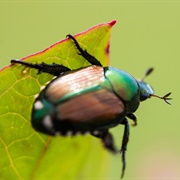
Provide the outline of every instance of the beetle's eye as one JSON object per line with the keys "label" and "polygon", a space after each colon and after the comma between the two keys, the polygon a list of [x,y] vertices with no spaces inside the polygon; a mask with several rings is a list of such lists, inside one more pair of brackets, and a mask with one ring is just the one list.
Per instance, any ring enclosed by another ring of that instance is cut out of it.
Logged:
{"label": "beetle's eye", "polygon": [[147,99],[148,97],[149,99],[149,96],[143,95],[140,96],[140,101],[143,101]]}

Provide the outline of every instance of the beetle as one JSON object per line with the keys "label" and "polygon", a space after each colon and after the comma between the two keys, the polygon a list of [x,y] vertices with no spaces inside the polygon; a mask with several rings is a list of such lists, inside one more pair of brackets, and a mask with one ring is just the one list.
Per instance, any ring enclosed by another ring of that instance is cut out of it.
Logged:
{"label": "beetle", "polygon": [[[153,96],[162,99],[169,104],[168,100],[170,100],[169,96],[171,92],[162,97],[155,95],[152,87],[144,81],[144,78],[153,72],[153,68],[149,68],[141,80],[137,80],[125,71],[108,66],[103,68],[102,64],[96,58],[81,48],[75,37],[70,34],[66,37],[72,40],[78,51],[78,54],[84,57],[91,65],[74,70],[72,70],[65,66],[53,63],[54,64],[47,64],[43,62],[39,64],[34,64],[18,60],[11,60],[12,65],[17,63],[32,68],[37,69],[39,73],[48,73],[57,77],[50,82],[45,87],[36,98],[32,109],[31,122],[34,129],[39,132],[53,136],[61,135],[63,136],[89,133],[94,136],[101,139],[104,147],[114,153],[120,152],[122,156],[122,170],[121,179],[124,175],[126,164],[126,158],[125,158],[127,146],[129,138],[129,124],[127,118],[129,118],[133,121],[135,126],[137,123],[137,119],[134,113],[138,108],[141,102]],[[120,124],[124,126],[124,132],[122,140],[121,149],[118,151],[115,147],[113,137],[109,131],[109,129]]]}

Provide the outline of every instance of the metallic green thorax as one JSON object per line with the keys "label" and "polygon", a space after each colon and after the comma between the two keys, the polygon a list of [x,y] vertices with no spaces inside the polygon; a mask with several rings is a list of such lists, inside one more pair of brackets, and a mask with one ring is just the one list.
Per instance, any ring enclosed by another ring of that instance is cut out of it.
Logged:
{"label": "metallic green thorax", "polygon": [[137,83],[136,79],[129,74],[124,71],[111,67],[106,67],[105,70],[105,74],[106,82],[103,84],[107,85],[108,83],[112,85],[111,86],[114,92],[126,105],[126,111],[129,112],[133,112],[138,108],[140,99],[140,95],[138,81]]}

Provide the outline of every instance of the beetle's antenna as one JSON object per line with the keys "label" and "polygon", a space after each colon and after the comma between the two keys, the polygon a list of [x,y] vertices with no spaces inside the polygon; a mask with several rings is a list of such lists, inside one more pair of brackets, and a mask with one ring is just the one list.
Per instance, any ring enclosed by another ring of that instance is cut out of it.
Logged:
{"label": "beetle's antenna", "polygon": [[173,99],[168,97],[171,95],[171,92],[168,93],[162,97],[163,96],[154,95],[156,94],[151,94],[150,96],[156,97],[164,100],[167,104],[171,105],[171,103],[167,100],[169,100]]}
{"label": "beetle's antenna", "polygon": [[150,67],[152,68],[148,68],[145,74],[141,80],[141,81],[145,81],[144,80],[147,76],[151,74],[154,69],[155,68]]}

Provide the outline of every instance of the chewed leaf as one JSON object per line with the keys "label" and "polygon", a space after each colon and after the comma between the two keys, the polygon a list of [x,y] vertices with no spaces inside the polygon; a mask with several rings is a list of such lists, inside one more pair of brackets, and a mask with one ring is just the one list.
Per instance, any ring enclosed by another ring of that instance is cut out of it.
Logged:
{"label": "chewed leaf", "polygon": [[[34,100],[34,96],[40,92],[40,88],[47,82],[51,80],[52,76],[45,74],[38,74],[37,70],[27,68],[21,65],[15,64],[0,70],[0,133],[0,152],[1,156],[0,167],[0,179],[35,179],[33,178],[45,179],[52,178],[65,179],[73,177],[84,179],[87,177],[97,177],[106,172],[106,167],[103,167],[104,172],[100,171],[100,170],[104,164],[108,165],[106,154],[102,149],[100,142],[91,136],[85,137],[66,138],[60,137],[54,138],[36,132],[31,126],[30,120],[31,118],[31,111]],[[65,39],[40,52],[34,54],[21,59],[28,62],[37,63],[45,62],[49,64],[52,63],[61,64],[71,69],[76,69],[88,65],[87,61],[77,54],[77,50],[71,40],[65,38]],[[81,46],[94,56],[105,66],[109,64],[109,40],[112,26],[117,22],[115,20],[108,23],[103,23],[76,35],[75,36]],[[96,162],[96,166],[94,166],[93,162]]]}

